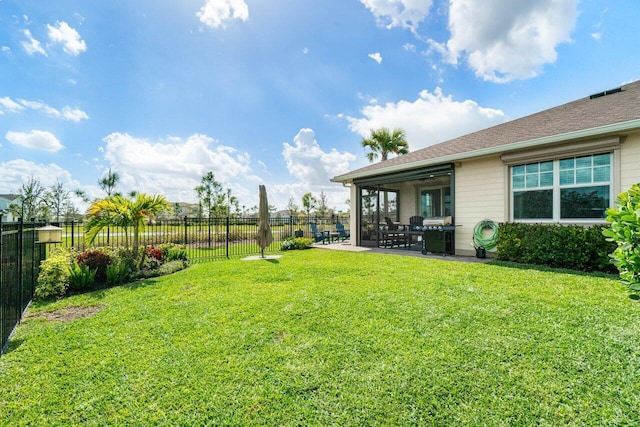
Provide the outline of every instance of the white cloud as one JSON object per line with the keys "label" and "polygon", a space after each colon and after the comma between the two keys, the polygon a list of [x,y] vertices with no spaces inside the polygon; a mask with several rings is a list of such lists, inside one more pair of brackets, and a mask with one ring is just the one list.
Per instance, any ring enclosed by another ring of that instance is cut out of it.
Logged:
{"label": "white cloud", "polygon": [[[557,57],[556,46],[561,43],[570,42],[570,35],[574,28],[577,17],[577,0],[513,0],[506,2],[499,0],[487,0],[480,2],[473,0],[451,0],[449,14],[449,28],[452,36],[446,44],[447,61],[456,65],[462,57],[478,76],[486,81],[503,82],[534,77],[540,73],[544,65],[555,62]],[[431,43],[437,49],[446,47],[435,43]]]}
{"label": "white cloud", "polygon": [[316,140],[314,131],[310,129],[301,129],[294,138],[293,145],[287,143],[283,143],[283,154],[289,173],[308,185],[324,186],[335,176],[349,171],[349,163],[356,160],[356,155],[346,152],[341,153],[334,149],[329,152],[324,152]]}
{"label": "white cloud", "polygon": [[8,97],[2,97],[4,98],[0,98],[0,114],[4,114],[2,113],[7,112],[16,113],[22,111],[26,108],[14,101]]}
{"label": "white cloud", "polygon": [[32,110],[45,112],[45,114],[56,118],[60,117],[60,112],[56,109],[40,101],[31,101],[22,99],[18,99],[18,102],[25,107]]}
{"label": "white cloud", "polygon": [[68,106],[63,107],[62,111],[52,107],[41,101],[34,101],[19,99],[15,101],[8,97],[0,98],[0,114],[7,112],[18,113],[28,109],[36,111],[42,111],[47,115],[54,118],[78,122],[89,118],[88,114],[80,109],[72,108]]}
{"label": "white cloud", "polygon": [[71,55],[76,56],[87,50],[86,42],[82,40],[78,32],[63,21],[62,22],[58,21],[55,26],[47,25],[49,39],[54,43],[59,43],[63,45],[64,52]]}
{"label": "white cloud", "polygon": [[210,27],[216,28],[220,27],[225,28],[225,21],[232,19],[239,19],[245,22],[249,17],[249,12],[248,7],[244,0],[207,0],[198,13],[196,14],[202,23]]}
{"label": "white cloud", "polygon": [[350,196],[349,190],[340,185],[329,182],[332,177],[348,172],[352,168],[351,163],[356,160],[356,156],[348,152],[338,152],[335,148],[328,152],[324,151],[315,138],[315,132],[311,129],[306,128],[300,130],[293,140],[293,144],[283,143],[283,154],[289,173],[296,178],[298,182],[274,185],[270,187],[270,201],[273,193],[273,204],[284,210],[291,196],[294,201],[301,209],[302,205],[301,196],[310,191],[314,196],[319,197],[321,190],[326,195],[329,207],[344,211],[348,208],[345,202]]}
{"label": "white cloud", "polygon": [[62,111],[61,117],[67,120],[77,122],[88,119],[89,117],[87,113],[79,109],[75,109],[67,106],[65,106]]}
{"label": "white cloud", "polygon": [[47,55],[40,42],[34,38],[29,29],[24,29],[23,33],[27,39],[27,41],[22,41],[21,43],[26,52],[30,55],[34,55],[35,53],[39,53],[47,57]]}
{"label": "white cloud", "polygon": [[380,53],[376,52],[377,53],[372,53],[367,56],[372,59],[379,64],[381,63],[383,59]]}
{"label": "white cloud", "polygon": [[7,46],[2,46],[1,50],[3,51],[1,52],[7,53],[11,53],[11,48]]}
{"label": "white cloud", "polygon": [[38,130],[34,130],[29,133],[10,131],[6,133],[5,137],[10,143],[28,148],[51,152],[55,152],[65,148],[56,137],[52,134],[50,132]]}
{"label": "white cloud", "polygon": [[77,180],[73,180],[71,174],[66,170],[53,163],[49,164],[39,164],[23,159],[16,159],[5,162],[0,162],[0,168],[3,172],[0,175],[0,191],[5,192],[14,192],[18,190],[23,183],[27,181],[32,177],[38,179],[45,187],[49,187],[53,185],[58,181],[62,182],[69,191],[81,187]]}
{"label": "white cloud", "polygon": [[[163,194],[172,200],[193,201],[195,197],[193,189],[200,181],[201,177],[209,171],[213,172],[217,180],[226,187],[231,185],[236,180],[245,179],[251,174],[249,154],[239,152],[233,148],[219,144],[212,138],[205,135],[195,134],[186,139],[170,137],[163,141],[152,141],[120,133],[113,133],[102,139],[106,144],[102,151],[110,167],[120,173],[125,191],[142,189],[146,192]],[[234,195],[239,187],[234,186]]]}
{"label": "white cloud", "polygon": [[385,26],[389,29],[396,27],[400,27],[409,29],[415,33],[419,25],[428,15],[433,3],[432,0],[360,0],[363,5],[367,7],[376,18],[379,24]]}
{"label": "white cloud", "polygon": [[411,52],[416,52],[416,47],[414,44],[410,43],[407,43],[403,45],[403,49],[406,51]]}
{"label": "white cloud", "polygon": [[412,102],[403,100],[385,105],[369,105],[362,108],[362,118],[347,117],[350,123],[350,129],[363,137],[368,137],[371,129],[383,127],[405,129],[410,150],[413,151],[478,130],[505,122],[506,118],[502,111],[494,109],[481,107],[475,101],[467,100],[461,102],[453,100],[452,96],[445,96],[440,88],[436,88],[433,94],[425,90],[421,92],[419,98]]}

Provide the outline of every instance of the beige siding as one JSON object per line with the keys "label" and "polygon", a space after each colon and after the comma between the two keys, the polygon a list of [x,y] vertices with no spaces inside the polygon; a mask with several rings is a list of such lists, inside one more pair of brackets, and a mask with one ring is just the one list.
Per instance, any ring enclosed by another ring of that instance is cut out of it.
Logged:
{"label": "beige siding", "polygon": [[475,253],[472,244],[473,229],[477,223],[485,219],[490,219],[497,223],[505,221],[505,216],[508,212],[506,205],[507,201],[506,168],[499,156],[489,158],[467,161],[456,166],[455,173],[455,222],[457,226],[455,234],[456,246],[456,254],[463,255],[470,255]]}
{"label": "beige siding", "polygon": [[622,192],[628,190],[633,184],[640,183],[640,133],[635,133],[629,135],[621,146],[620,173],[620,189],[617,189],[617,192]]}

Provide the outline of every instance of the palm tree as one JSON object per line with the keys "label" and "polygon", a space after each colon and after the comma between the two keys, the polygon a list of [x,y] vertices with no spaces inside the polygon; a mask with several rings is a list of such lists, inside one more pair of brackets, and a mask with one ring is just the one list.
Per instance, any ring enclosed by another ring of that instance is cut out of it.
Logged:
{"label": "palm tree", "polygon": [[[109,168],[107,175],[100,179],[98,183],[102,190],[106,192],[108,198],[119,193],[114,192],[114,191],[120,179],[120,175],[116,172],[112,172],[111,168]],[[107,227],[107,245],[111,244],[110,243],[110,231]]]}
{"label": "palm tree", "polygon": [[130,199],[120,195],[116,195],[95,201],[90,206],[87,212],[88,220],[85,237],[90,245],[104,227],[115,226],[123,229],[125,238],[125,245],[129,248],[129,228],[132,227],[133,237],[133,248],[132,255],[134,259],[138,259],[139,235],[145,225],[145,220],[154,216],[161,212],[169,209],[169,204],[165,197],[161,195],[150,196],[140,192]]}
{"label": "palm tree", "polygon": [[408,144],[406,140],[406,136],[405,131],[399,128],[394,128],[391,133],[387,127],[382,127],[375,130],[371,128],[369,138],[365,138],[361,141],[363,148],[369,148],[370,151],[366,153],[366,156],[371,163],[380,155],[382,161],[387,160],[389,153],[399,155],[407,154],[409,150]]}
{"label": "palm tree", "polygon": [[120,179],[120,175],[116,172],[112,172],[110,167],[106,176],[99,180],[99,186],[106,192],[108,197],[115,195],[114,190],[118,183]]}

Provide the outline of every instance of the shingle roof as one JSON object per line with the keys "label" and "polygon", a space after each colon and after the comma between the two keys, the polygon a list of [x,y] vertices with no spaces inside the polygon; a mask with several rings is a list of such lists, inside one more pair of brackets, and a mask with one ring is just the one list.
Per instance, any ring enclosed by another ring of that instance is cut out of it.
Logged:
{"label": "shingle roof", "polygon": [[453,156],[465,153],[558,135],[562,135],[640,119],[640,80],[621,86],[620,91],[616,89],[603,92],[597,96],[591,96],[492,127],[437,144],[400,156],[364,167],[336,177],[332,181],[342,181],[341,176],[347,179],[351,175],[373,175],[378,171],[382,172],[389,167],[400,167],[405,164],[408,170],[416,162]]}
{"label": "shingle roof", "polygon": [[2,198],[9,201],[12,201],[20,197],[20,195],[18,194],[0,194],[0,198]]}

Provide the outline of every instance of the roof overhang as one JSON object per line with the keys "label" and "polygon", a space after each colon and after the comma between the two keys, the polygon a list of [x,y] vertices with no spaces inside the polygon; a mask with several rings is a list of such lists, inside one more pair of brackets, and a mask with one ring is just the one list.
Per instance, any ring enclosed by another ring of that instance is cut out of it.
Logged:
{"label": "roof overhang", "polygon": [[450,155],[427,159],[380,168],[373,170],[356,171],[334,177],[330,181],[345,183],[364,178],[395,173],[417,168],[426,167],[447,163],[454,163],[460,161],[519,150],[523,150],[547,145],[617,134],[640,129],[640,119],[629,121],[555,135],[516,142],[498,146],[458,153]]}

